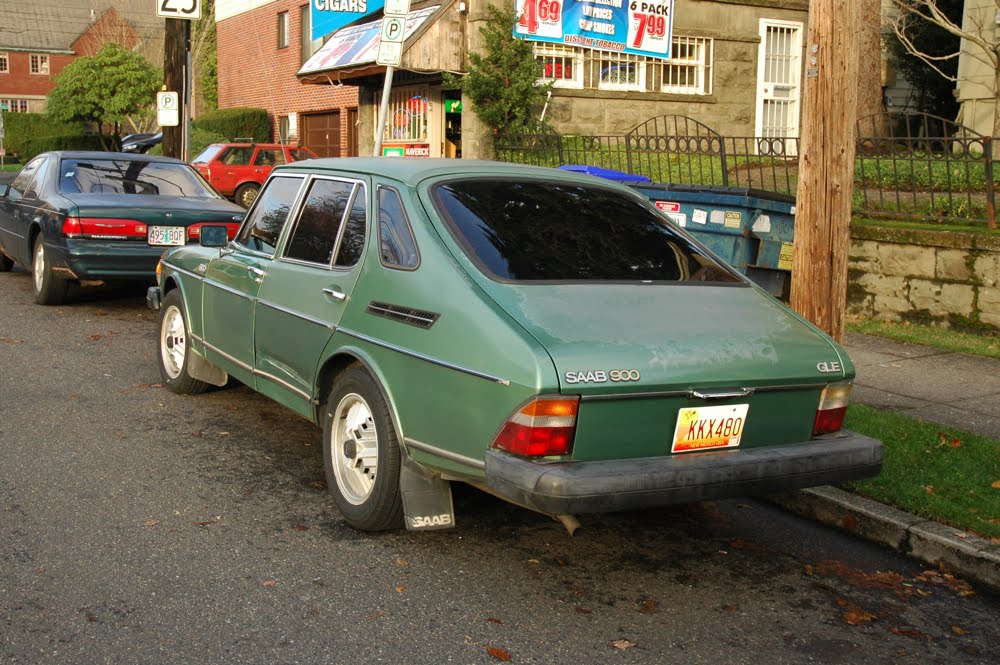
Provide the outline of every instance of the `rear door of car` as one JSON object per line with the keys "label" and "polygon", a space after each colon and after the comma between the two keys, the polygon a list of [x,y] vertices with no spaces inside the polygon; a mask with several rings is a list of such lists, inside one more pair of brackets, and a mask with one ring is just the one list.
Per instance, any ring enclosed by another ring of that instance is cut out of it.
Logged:
{"label": "rear door of car", "polygon": [[340,321],[361,269],[368,217],[368,185],[357,178],[312,177],[305,187],[304,197],[282,247],[280,258],[271,263],[261,283],[255,315],[255,332],[257,387],[259,391],[287,404],[289,393],[298,397],[302,412],[309,415],[319,357]]}
{"label": "rear door of car", "polygon": [[280,148],[258,146],[253,158],[250,179],[259,183],[263,183],[275,166],[281,165],[286,163],[286,159],[284,151]]}
{"label": "rear door of car", "polygon": [[239,380],[252,387],[256,386],[254,374],[254,314],[261,282],[271,265],[282,234],[294,209],[305,177],[296,175],[283,175],[268,182],[250,211],[236,238],[206,266],[204,277],[203,315],[205,340],[209,359],[223,367]]}

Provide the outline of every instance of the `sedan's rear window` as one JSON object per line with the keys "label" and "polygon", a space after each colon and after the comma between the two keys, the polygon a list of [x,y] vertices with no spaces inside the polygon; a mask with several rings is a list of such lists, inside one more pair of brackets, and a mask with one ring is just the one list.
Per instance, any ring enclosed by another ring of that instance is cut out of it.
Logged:
{"label": "sedan's rear window", "polygon": [[469,255],[487,274],[502,280],[525,281],[679,281],[740,282],[736,276],[680,234],[666,219],[631,197],[609,189],[548,181],[470,179],[445,183],[435,187],[435,205]]}
{"label": "sedan's rear window", "polygon": [[63,159],[60,165],[59,192],[63,194],[132,194],[218,198],[217,194],[207,187],[195,171],[185,164],[118,159]]}

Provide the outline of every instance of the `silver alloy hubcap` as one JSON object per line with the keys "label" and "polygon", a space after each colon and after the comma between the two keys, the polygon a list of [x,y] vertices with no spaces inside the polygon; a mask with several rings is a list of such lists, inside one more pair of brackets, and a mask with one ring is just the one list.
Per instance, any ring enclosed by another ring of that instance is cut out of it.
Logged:
{"label": "silver alloy hubcap", "polygon": [[332,464],[338,487],[344,499],[354,505],[360,505],[371,495],[377,474],[378,458],[378,435],[369,406],[361,396],[353,392],[342,398],[337,406],[333,415],[331,448]]}
{"label": "silver alloy hubcap", "polygon": [[183,371],[186,346],[186,332],[183,317],[178,307],[170,305],[164,313],[160,336],[160,349],[163,366],[168,376],[172,379],[176,379]]}
{"label": "silver alloy hubcap", "polygon": [[42,242],[38,242],[35,251],[33,270],[33,275],[34,285],[36,292],[40,292],[42,288],[43,284],[45,268],[45,254],[43,244]]}

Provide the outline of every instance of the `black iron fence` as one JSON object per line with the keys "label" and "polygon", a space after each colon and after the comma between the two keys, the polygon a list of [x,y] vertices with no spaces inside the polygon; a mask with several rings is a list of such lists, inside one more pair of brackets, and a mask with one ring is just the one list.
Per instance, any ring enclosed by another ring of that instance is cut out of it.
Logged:
{"label": "black iron fence", "polygon": [[[961,222],[995,228],[994,211],[997,172],[991,138],[976,136],[966,127],[926,114],[892,113],[860,119],[856,149],[854,212],[868,216],[936,222]],[[547,128],[532,132],[502,136],[495,145],[498,160],[548,166],[578,163],[648,176],[655,182],[742,187],[794,195],[797,189],[799,142],[797,137],[726,137],[689,117],[667,115],[648,120],[623,135],[580,136],[559,134]]]}

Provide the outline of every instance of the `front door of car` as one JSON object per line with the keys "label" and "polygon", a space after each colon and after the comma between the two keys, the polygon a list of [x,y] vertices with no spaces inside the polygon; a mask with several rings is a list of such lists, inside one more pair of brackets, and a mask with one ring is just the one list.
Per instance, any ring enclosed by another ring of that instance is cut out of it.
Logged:
{"label": "front door of car", "polygon": [[257,390],[276,399],[309,416],[320,355],[340,322],[360,272],[365,241],[368,200],[365,183],[347,179],[316,177],[309,182],[296,218],[292,224],[279,259],[272,262],[261,284],[255,315],[255,330]]}
{"label": "front door of car", "polygon": [[221,193],[228,196],[232,194],[240,183],[245,179],[249,172],[252,156],[255,149],[251,146],[230,146],[222,152],[216,160],[222,165],[216,176],[216,170],[213,166],[213,185]]}
{"label": "front door of car", "polygon": [[262,280],[272,264],[275,252],[304,180],[302,176],[283,176],[269,181],[241,227],[237,237],[207,265],[204,277],[203,305],[204,337],[208,358],[251,387],[257,386],[254,376],[254,313]]}

